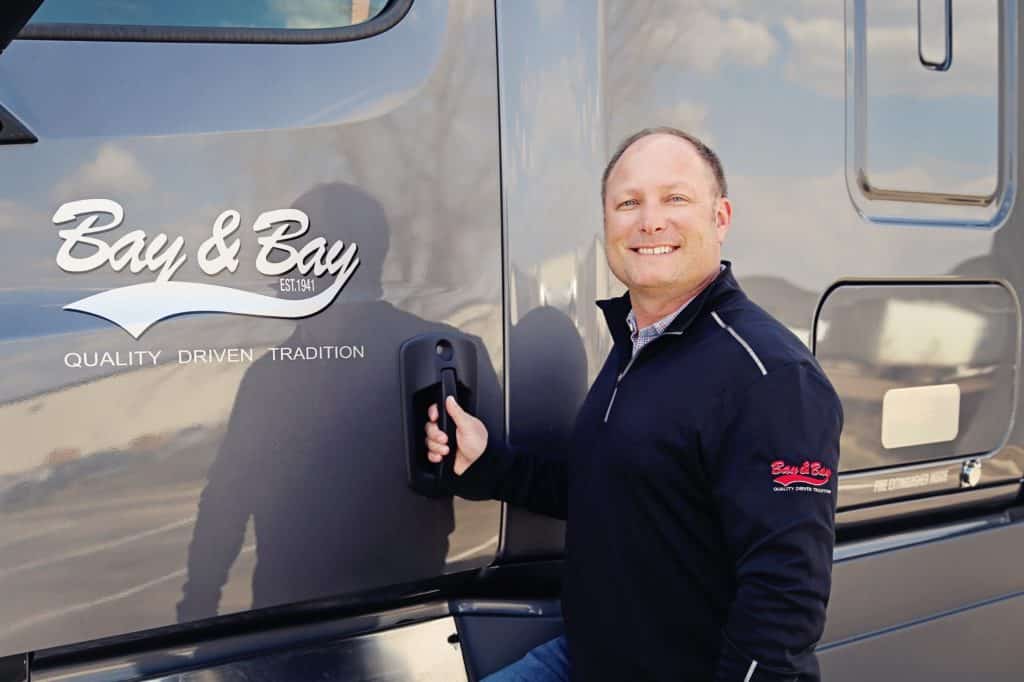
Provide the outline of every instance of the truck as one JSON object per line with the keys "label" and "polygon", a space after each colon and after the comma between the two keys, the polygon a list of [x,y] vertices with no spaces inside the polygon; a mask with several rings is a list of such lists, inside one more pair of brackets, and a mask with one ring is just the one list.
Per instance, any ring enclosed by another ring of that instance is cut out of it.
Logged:
{"label": "truck", "polygon": [[422,428],[427,404],[453,393],[506,442],[558,452],[611,343],[594,301],[621,293],[603,258],[600,174],[617,142],[640,128],[668,124],[700,136],[723,160],[736,216],[724,252],[745,292],[808,344],[834,385],[844,409],[832,591],[818,655],[825,680],[1019,680],[1022,666],[1014,633],[1024,626],[1020,297],[1024,291],[1024,215],[1021,210],[1020,8],[1016,0],[427,0],[233,1],[30,0],[0,9],[0,443],[0,681],[227,680],[479,680],[559,632],[564,523],[494,501],[469,501],[445,494],[439,470],[426,460]]}

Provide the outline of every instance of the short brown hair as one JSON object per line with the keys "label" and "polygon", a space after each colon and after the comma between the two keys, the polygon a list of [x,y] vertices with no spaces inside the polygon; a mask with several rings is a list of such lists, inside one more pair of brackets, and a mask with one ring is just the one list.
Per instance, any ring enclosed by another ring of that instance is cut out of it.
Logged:
{"label": "short brown hair", "polygon": [[618,147],[605,168],[602,178],[601,191],[602,207],[606,199],[606,192],[608,177],[624,152],[635,142],[645,137],[660,134],[672,135],[688,141],[696,150],[699,156],[708,164],[717,185],[718,195],[723,197],[727,196],[727,185],[723,168],[720,160],[714,151],[694,135],[672,127],[662,126],[661,127],[645,128],[627,137]]}

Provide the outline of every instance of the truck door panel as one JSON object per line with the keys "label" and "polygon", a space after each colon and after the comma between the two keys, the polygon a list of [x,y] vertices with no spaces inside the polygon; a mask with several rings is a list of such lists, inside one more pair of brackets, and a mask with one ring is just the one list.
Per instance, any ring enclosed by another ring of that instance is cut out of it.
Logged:
{"label": "truck door panel", "polygon": [[[420,497],[407,486],[397,355],[403,341],[423,333],[465,333],[478,348],[478,409],[500,438],[502,431],[502,293],[494,16],[485,3],[421,0],[391,3],[392,26],[373,35],[322,43],[113,41],[43,39],[42,25],[7,48],[0,63],[0,101],[40,138],[36,144],[2,146],[1,229],[11,246],[0,255],[0,428],[5,436],[0,472],[0,589],[5,596],[0,655],[104,638],[244,611],[390,590],[399,595],[421,581],[488,563],[497,551],[500,505]],[[354,244],[359,262],[338,294],[324,299],[338,273],[324,270]],[[86,221],[120,223],[70,248],[58,231],[80,229]],[[181,238],[180,266],[154,264]],[[220,288],[153,289],[156,281]]]}

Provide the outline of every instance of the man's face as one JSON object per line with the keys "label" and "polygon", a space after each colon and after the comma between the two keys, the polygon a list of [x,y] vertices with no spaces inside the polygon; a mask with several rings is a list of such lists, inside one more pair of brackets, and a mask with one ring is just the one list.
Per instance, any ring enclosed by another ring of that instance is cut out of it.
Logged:
{"label": "man's face", "polygon": [[615,276],[633,293],[663,298],[684,295],[700,285],[718,266],[723,242],[731,222],[731,207],[727,198],[719,197],[711,169],[688,141],[672,135],[657,134],[642,138],[631,145],[620,158],[608,178],[604,210],[605,244],[608,263]]}

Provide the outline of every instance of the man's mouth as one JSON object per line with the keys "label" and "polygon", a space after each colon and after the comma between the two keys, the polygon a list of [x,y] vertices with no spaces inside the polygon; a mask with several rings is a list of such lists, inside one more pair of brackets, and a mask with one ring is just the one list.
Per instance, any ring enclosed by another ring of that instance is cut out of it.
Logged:
{"label": "man's mouth", "polygon": [[664,255],[672,253],[680,247],[674,246],[654,246],[650,247],[634,247],[629,249],[636,253],[647,256],[654,255]]}

